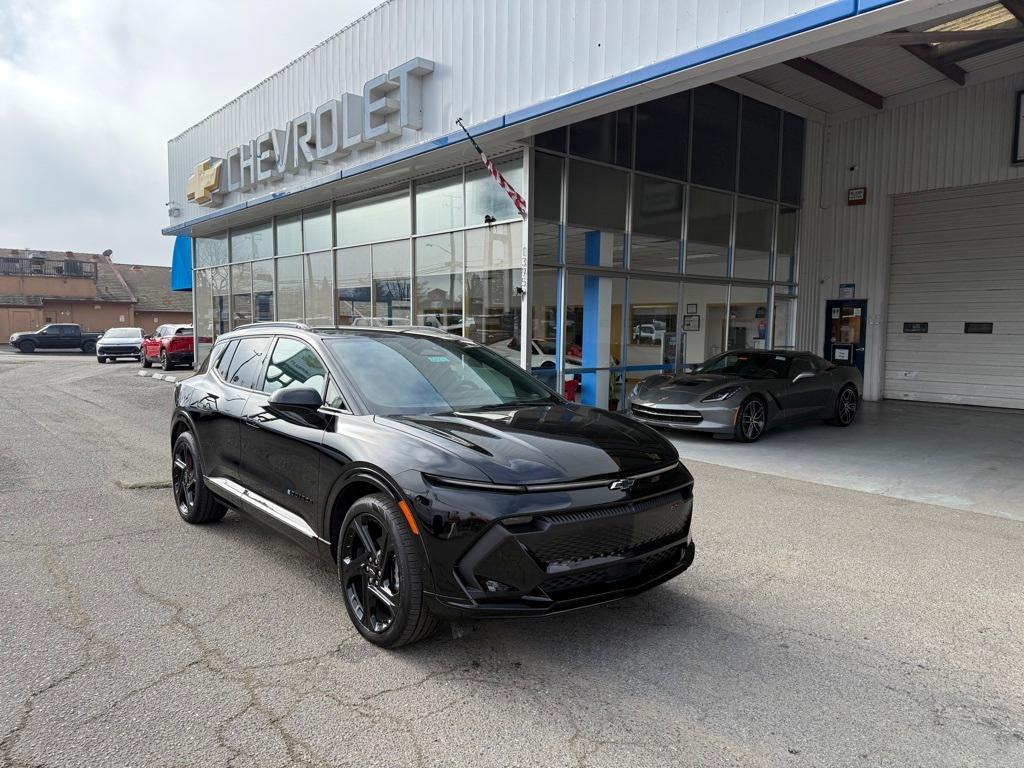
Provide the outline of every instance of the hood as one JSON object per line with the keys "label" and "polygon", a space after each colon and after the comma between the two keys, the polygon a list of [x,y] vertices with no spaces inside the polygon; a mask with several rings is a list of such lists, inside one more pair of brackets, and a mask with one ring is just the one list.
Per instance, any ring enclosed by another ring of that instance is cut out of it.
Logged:
{"label": "hood", "polygon": [[490,408],[443,414],[377,417],[377,422],[416,436],[458,456],[487,475],[492,482],[503,484],[528,484],[570,481],[648,471],[678,461],[676,449],[655,431],[626,417],[569,403],[506,408]]}
{"label": "hood", "polygon": [[727,386],[736,386],[745,384],[745,380],[738,376],[713,374],[685,374],[669,378],[642,389],[633,402],[652,405],[665,404],[680,404],[700,399]]}

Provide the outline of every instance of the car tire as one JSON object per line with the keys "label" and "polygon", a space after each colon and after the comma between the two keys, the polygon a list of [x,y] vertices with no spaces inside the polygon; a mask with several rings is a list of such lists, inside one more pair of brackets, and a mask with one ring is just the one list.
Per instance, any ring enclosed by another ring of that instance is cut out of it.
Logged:
{"label": "car tire", "polygon": [[36,344],[30,340],[26,340],[18,343],[18,348],[20,352],[28,354],[34,352],[36,348]]}
{"label": "car tire", "polygon": [[828,422],[835,426],[846,427],[850,426],[854,421],[859,407],[859,397],[856,388],[851,384],[846,384],[840,391],[836,397],[833,416]]}
{"label": "car tire", "polygon": [[186,522],[192,524],[200,524],[216,522],[223,518],[227,510],[226,506],[205,486],[203,469],[195,439],[190,432],[186,431],[179,435],[175,442],[172,452],[172,491],[176,508],[181,518]]}
{"label": "car tire", "polygon": [[95,341],[86,341],[82,347],[82,351],[87,354],[93,354],[96,349],[96,345]]}
{"label": "car tire", "polygon": [[97,356],[97,363],[102,364],[103,364],[107,363],[108,359],[108,358],[100,356]]}
{"label": "car tire", "polygon": [[152,364],[150,360],[146,356],[143,352],[139,359],[141,367],[147,369],[151,368]]}
{"label": "car tire", "polygon": [[734,431],[735,438],[741,442],[748,443],[757,442],[768,428],[767,408],[764,400],[756,396],[745,399],[737,413]]}
{"label": "car tire", "polygon": [[359,499],[348,510],[340,528],[337,543],[337,571],[347,612],[353,624],[364,638],[381,647],[394,648],[422,640],[434,632],[438,622],[431,612],[423,593],[425,564],[415,536],[397,503],[385,494],[374,494]]}
{"label": "car tire", "polygon": [[162,350],[160,353],[160,365],[163,371],[170,371],[174,366],[171,364],[165,351]]}

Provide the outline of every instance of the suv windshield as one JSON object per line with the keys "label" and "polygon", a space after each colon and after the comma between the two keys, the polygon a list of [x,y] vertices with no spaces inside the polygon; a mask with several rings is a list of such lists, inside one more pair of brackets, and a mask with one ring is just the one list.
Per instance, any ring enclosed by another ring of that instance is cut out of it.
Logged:
{"label": "suv windshield", "polygon": [[114,328],[109,330],[104,334],[104,338],[137,338],[142,336],[142,331],[138,328]]}
{"label": "suv windshield", "polygon": [[482,408],[558,402],[557,396],[524,371],[488,349],[451,339],[384,333],[349,335],[325,340],[327,347],[357,388],[362,398],[373,412],[384,415],[438,413]]}
{"label": "suv windshield", "polygon": [[707,361],[696,368],[693,373],[707,373],[737,376],[745,379],[782,378],[786,377],[789,361],[785,355],[777,355],[769,353],[752,352],[754,353],[726,353]]}

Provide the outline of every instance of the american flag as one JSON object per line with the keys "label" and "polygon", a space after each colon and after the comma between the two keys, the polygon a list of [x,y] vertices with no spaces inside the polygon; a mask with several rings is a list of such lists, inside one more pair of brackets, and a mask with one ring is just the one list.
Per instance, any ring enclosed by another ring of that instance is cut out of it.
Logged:
{"label": "american flag", "polygon": [[513,187],[501,173],[494,164],[486,155],[470,133],[466,128],[461,117],[455,121],[465,133],[480,156],[483,163],[488,170],[490,174],[511,199],[519,214],[525,219],[527,216],[526,201]]}

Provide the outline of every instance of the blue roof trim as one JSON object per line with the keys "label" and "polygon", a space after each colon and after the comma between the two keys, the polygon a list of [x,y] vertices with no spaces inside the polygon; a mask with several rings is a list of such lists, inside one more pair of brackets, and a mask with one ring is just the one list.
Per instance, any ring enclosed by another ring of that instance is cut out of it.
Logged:
{"label": "blue roof trim", "polygon": [[[830,3],[745,33],[585,87],[470,127],[475,135],[483,134],[541,116],[668,75],[788,37],[884,6],[894,4],[902,0],[836,0]],[[467,140],[460,130],[447,134],[327,176],[318,178],[307,183],[218,210],[161,230],[164,235],[186,235],[194,225],[326,184],[332,183]]]}
{"label": "blue roof trim", "polygon": [[190,237],[184,236],[177,236],[174,243],[170,281],[172,291],[191,291],[193,286],[192,281],[192,241]]}

